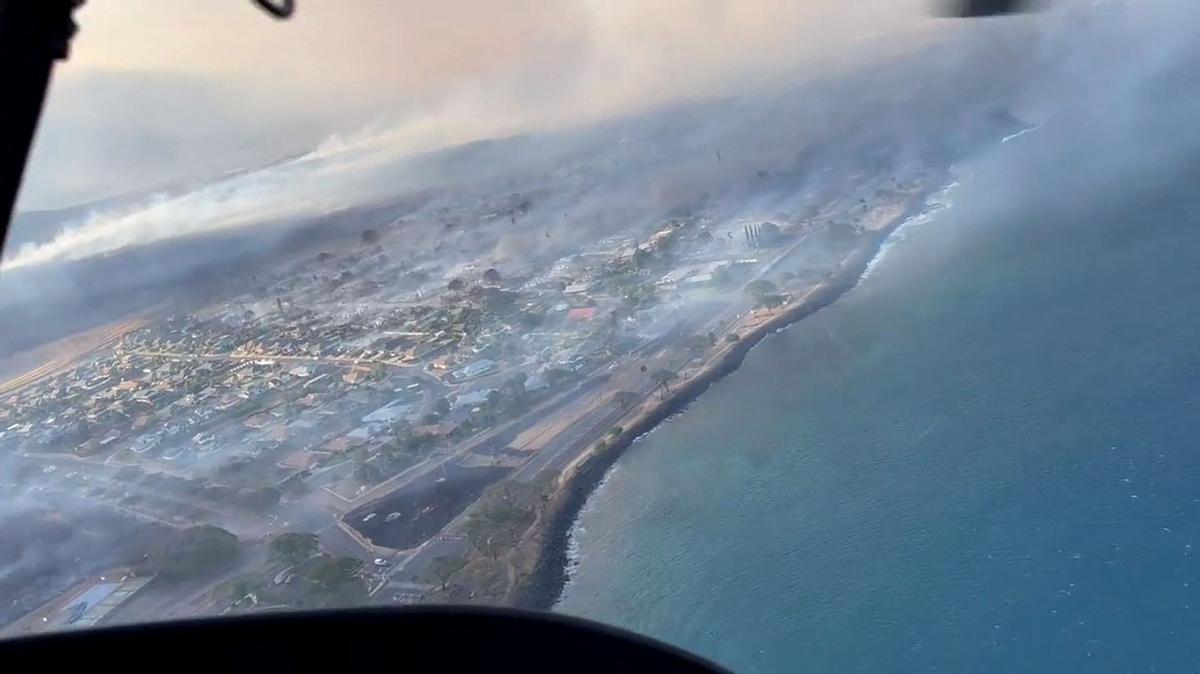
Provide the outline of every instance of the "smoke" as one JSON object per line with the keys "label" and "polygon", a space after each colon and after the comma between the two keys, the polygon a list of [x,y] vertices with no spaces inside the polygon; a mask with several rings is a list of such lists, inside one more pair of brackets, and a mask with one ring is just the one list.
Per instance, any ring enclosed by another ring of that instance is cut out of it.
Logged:
{"label": "smoke", "polygon": [[[682,205],[735,188],[760,171],[791,170],[796,181],[809,177],[796,169],[799,155],[843,163],[871,142],[898,146],[898,161],[915,157],[993,107],[1008,107],[1037,122],[1067,110],[1093,109],[1105,126],[1137,123],[1143,109],[1134,103],[1151,75],[1174,63],[1191,47],[1176,26],[1196,17],[1196,9],[1179,0],[1068,2],[1043,15],[977,22],[948,22],[926,18],[922,2],[880,3],[676,2],[576,2],[545,12],[529,4],[472,13],[456,2],[418,21],[405,6],[309,4],[295,35],[281,30],[232,46],[209,67],[239,85],[313,100],[301,110],[324,110],[334,98],[351,110],[335,120],[361,119],[380,109],[405,109],[312,143],[313,150],[264,166],[113,203],[67,211],[41,233],[17,232],[0,268],[10,272],[192,237],[320,218],[355,208],[392,202],[420,193],[435,196],[426,209],[415,214],[420,242],[446,234],[434,225],[438,208],[544,174],[545,195],[524,221],[525,230],[504,235],[498,257],[564,247],[615,226],[651,220]],[[322,58],[321,68],[301,68],[288,39],[329,40],[316,19],[329,19],[334,33],[370,35]],[[491,45],[502,37],[494,63],[475,78],[462,74],[486,60],[470,51],[471,67],[451,62],[449,44]],[[236,72],[249,48],[276,48],[291,58],[269,74]],[[400,34],[423,20],[456,27],[440,40],[384,40],[377,31]],[[400,63],[402,54],[426,54],[449,75],[441,89]],[[433,151],[473,139],[520,136],[525,140],[443,155]],[[743,189],[745,204],[762,204],[762,190]],[[366,65],[357,76],[348,72],[350,60]],[[1110,48],[1115,44],[1139,53],[1135,59]],[[713,162],[713,153],[722,147],[725,161]],[[1145,35],[1160,36],[1145,49]]]}
{"label": "smoke", "polygon": [[[382,193],[376,172],[408,155],[478,139],[566,128],[647,110],[681,99],[740,91],[780,75],[819,74],[911,45],[927,26],[919,0],[858,3],[706,0],[645,3],[635,1],[502,4],[462,0],[419,9],[403,3],[307,3],[294,23],[271,29],[232,9],[199,11],[177,3],[130,3],[117,8],[89,8],[80,13],[83,29],[76,52],[58,80],[30,168],[22,203],[39,207],[186,181],[316,147],[302,159],[224,178],[181,194],[177,187],[139,203],[72,213],[40,231],[16,230],[12,241],[38,244],[6,255],[5,269],[85,257],[168,238],[322,213],[372,200]],[[210,49],[213,33],[222,36],[222,50]],[[385,188],[394,191],[411,185],[392,181]],[[885,28],[898,31],[890,40],[881,39]]]}
{"label": "smoke", "polygon": [[[1148,115],[1188,119],[1197,104],[1185,73],[1198,60],[1189,35],[1175,26],[1192,25],[1200,10],[1183,0],[1062,2],[1046,14],[985,21],[948,21],[926,18],[921,2],[886,3],[676,2],[575,2],[545,13],[530,4],[468,12],[455,2],[421,19],[403,5],[305,5],[311,22],[238,41],[194,77],[227,76],[232,86],[313,101],[297,108],[326,119],[312,127],[377,117],[311,143],[310,150],[252,169],[56,213],[34,227],[18,224],[2,263],[9,297],[18,288],[90,287],[95,279],[46,280],[24,285],[21,272],[212,236],[256,236],[223,251],[268,247],[289,224],[364,227],[354,209],[369,207],[407,219],[406,250],[493,251],[497,259],[517,261],[538,254],[560,254],[615,229],[651,222],[681,208],[723,199],[727,213],[785,207],[809,196],[815,169],[847,168],[863,153],[886,148],[897,166],[944,152],[990,112],[1004,108],[1035,124],[1065,124],[1098,137],[1157,131],[1165,152],[1188,130],[1178,123],[1145,128]],[[481,216],[490,200],[506,198],[518,184],[533,206],[503,234],[487,234],[468,221],[454,231],[439,213],[462,203],[476,203]],[[137,269],[151,283],[203,267],[215,261],[193,246],[192,254]],[[322,49],[321,68],[304,68],[291,39],[329,47],[326,31],[367,35],[333,54]],[[288,57],[268,75],[235,69],[251,51],[270,47]],[[439,39],[384,39],[417,30],[423,20],[456,27]],[[440,86],[399,57],[417,53],[448,75]],[[487,69],[479,51],[452,60],[451,45],[490,45],[502,41]],[[83,65],[108,64],[80,45]],[[329,117],[330,98],[352,111]],[[350,61],[366,64],[357,76],[348,72]],[[479,138],[502,138],[497,142],[459,145]],[[207,87],[202,100],[221,99]],[[49,122],[43,137],[56,137]]]}
{"label": "smoke", "polygon": [[0,506],[0,527],[6,533],[0,540],[0,595],[4,600],[0,607],[0,627],[37,607],[71,585],[83,574],[95,573],[116,565],[136,562],[149,540],[155,533],[129,518],[83,504],[62,494],[46,491],[32,493],[30,471],[6,456],[0,456],[0,474],[5,484],[5,497]]}
{"label": "smoke", "polygon": [[[229,105],[231,93],[254,90],[292,101],[315,116],[268,143],[274,152],[304,139],[307,150],[256,168],[63,213],[52,236],[18,236],[31,242],[6,254],[0,289],[32,305],[72,296],[65,312],[83,312],[104,292],[132,305],[118,290],[158,284],[275,239],[262,232],[317,222],[357,235],[366,219],[356,208],[371,207],[409,222],[386,241],[418,260],[485,251],[508,263],[578,250],[581,243],[697,206],[727,219],[797,209],[853,171],[867,157],[882,156],[896,168],[960,155],[970,148],[973,131],[1001,109],[1042,128],[1022,141],[1035,149],[1021,165],[990,163],[966,196],[978,214],[1046,218],[1084,203],[1111,207],[1142,182],[1195,166],[1200,90],[1193,81],[1200,55],[1191,32],[1200,11],[1190,0],[1066,2],[1047,14],[981,22],[940,22],[916,18],[924,2],[758,2],[597,0],[571,3],[434,3],[424,15],[401,3],[303,4],[299,29],[325,61],[300,60],[284,29],[215,51],[212,71],[188,73],[210,83],[230,77],[229,88],[194,98]],[[1,511],[0,597],[49,577],[67,577],[120,560],[98,554],[103,540],[123,539],[127,526],[70,512],[63,527],[44,526],[62,515],[38,507],[18,475]],[[449,222],[442,209],[466,202],[481,219],[527,200],[529,208],[482,222]],[[272,48],[290,56],[266,74],[235,74],[250,52],[260,65]],[[5,335],[53,321],[42,314],[5,314],[13,319]],[[154,174],[153,151],[131,163],[134,173]],[[161,147],[199,147],[208,141],[163,138]],[[83,176],[67,181],[101,190],[102,181]],[[340,42],[314,27],[326,17]],[[261,121],[252,114],[234,127],[251,130]],[[96,156],[85,173],[111,166]],[[428,29],[454,23],[450,34]],[[51,114],[44,136],[56,134]],[[468,21],[454,22],[469,4]]]}

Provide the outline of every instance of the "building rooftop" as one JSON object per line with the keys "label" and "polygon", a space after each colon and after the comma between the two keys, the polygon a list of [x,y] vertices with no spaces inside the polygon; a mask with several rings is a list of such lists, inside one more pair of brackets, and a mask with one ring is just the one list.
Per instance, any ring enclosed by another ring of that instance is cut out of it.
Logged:
{"label": "building rooftop", "polygon": [[288,455],[278,465],[284,468],[300,470],[306,470],[312,467],[318,461],[319,456],[314,453],[309,451],[301,450]]}
{"label": "building rooftop", "polygon": [[597,307],[581,307],[572,309],[566,315],[567,319],[571,321],[582,322],[593,320],[599,311]]}

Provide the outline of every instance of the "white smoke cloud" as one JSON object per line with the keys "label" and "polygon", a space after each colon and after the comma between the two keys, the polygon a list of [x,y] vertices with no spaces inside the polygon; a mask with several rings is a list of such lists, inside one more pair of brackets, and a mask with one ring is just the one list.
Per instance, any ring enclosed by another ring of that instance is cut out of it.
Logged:
{"label": "white smoke cloud", "polygon": [[[26,237],[38,242],[7,253],[0,268],[10,269],[93,256],[169,238],[315,215],[362,204],[397,189],[395,166],[407,154],[483,138],[582,124],[683,98],[728,92],[785,72],[821,73],[848,57],[863,58],[912,41],[915,27],[927,27],[922,0],[876,0],[848,4],[833,0],[736,2],[732,0],[576,0],[548,13],[541,3],[515,3],[501,11],[470,0],[455,0],[435,13],[454,28],[437,35],[418,34],[420,23],[407,4],[306,3],[295,35],[251,24],[252,37],[226,36],[227,51],[190,64],[186,44],[198,34],[177,29],[179,68],[194,78],[210,67],[212,82],[235,82],[230,99],[248,87],[273,93],[312,116],[326,115],[338,127],[339,105],[359,131],[331,135],[301,158],[220,179],[185,192],[171,190],[134,203],[98,210],[62,223],[55,237]],[[128,188],[153,178],[120,174],[127,166],[113,162],[116,175],[104,176],[103,153],[76,139],[92,168],[87,185],[110,179]],[[135,3],[123,7],[119,22],[93,9],[92,28],[115,40],[141,10],[153,18],[156,7]],[[111,67],[111,45],[82,42],[89,33],[86,20],[77,61]],[[204,141],[155,138],[174,161],[203,154]],[[28,190],[43,195],[59,173],[35,153]],[[419,66],[423,59],[446,73],[445,82],[430,80]],[[263,50],[273,48],[285,52],[277,61],[263,61]],[[74,165],[67,149],[52,156],[60,164]],[[381,121],[359,126],[366,107]],[[138,115],[138,97],[130,94],[128,116]],[[878,37],[884,30],[901,32],[890,43]],[[58,130],[47,123],[42,135],[53,139]],[[151,54],[132,64],[148,68]],[[220,30],[236,32],[239,21]],[[157,47],[170,54],[170,40]],[[400,117],[386,110],[407,110]],[[220,161],[206,158],[205,167]]]}

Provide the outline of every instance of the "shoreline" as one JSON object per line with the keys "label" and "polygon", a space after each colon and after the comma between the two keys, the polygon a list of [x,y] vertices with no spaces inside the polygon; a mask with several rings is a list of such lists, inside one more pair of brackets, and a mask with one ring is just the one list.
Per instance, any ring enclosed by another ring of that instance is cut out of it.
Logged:
{"label": "shoreline", "polygon": [[864,232],[858,245],[835,269],[800,301],[785,307],[725,348],[692,377],[680,383],[666,399],[650,404],[625,423],[623,432],[610,440],[603,449],[593,448],[565,470],[542,516],[518,547],[530,548],[535,560],[531,573],[517,580],[503,603],[533,610],[551,610],[559,601],[568,579],[570,534],[584,505],[614,464],[634,442],[674,414],[681,412],[710,386],[738,369],[749,352],[768,335],[779,331],[834,303],[843,295],[857,286],[872,263],[883,251],[884,244],[895,231],[928,208],[930,197],[945,188],[945,179],[914,194],[908,206],[884,226],[876,230]]}

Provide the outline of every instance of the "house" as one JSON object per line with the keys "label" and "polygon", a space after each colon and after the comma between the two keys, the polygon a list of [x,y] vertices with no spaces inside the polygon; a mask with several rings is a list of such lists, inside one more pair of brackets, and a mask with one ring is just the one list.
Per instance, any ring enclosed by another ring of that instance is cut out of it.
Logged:
{"label": "house", "polygon": [[348,433],[346,436],[357,442],[364,442],[378,434],[377,429],[373,429],[370,424],[365,424],[358,427]]}
{"label": "house", "polygon": [[316,464],[319,459],[318,455],[309,451],[302,450],[290,454],[277,464],[281,468],[297,470],[306,470],[310,469]]}
{"label": "house", "polygon": [[567,286],[564,288],[563,293],[567,295],[577,295],[586,293],[596,286],[595,282],[588,281],[580,281]]}
{"label": "house", "polygon": [[322,445],[321,449],[332,454],[341,454],[363,443],[363,439],[361,438],[346,435],[333,438]]}
{"label": "house", "polygon": [[455,401],[455,407],[472,407],[486,402],[488,394],[495,389],[489,388],[482,388],[467,392],[459,395]]}
{"label": "house", "polygon": [[566,316],[569,321],[578,322],[586,322],[592,320],[597,315],[599,311],[597,307],[580,307],[569,310]]}
{"label": "house", "polygon": [[386,424],[394,422],[407,416],[414,406],[403,398],[398,398],[366,415],[361,419],[365,423],[382,423]]}
{"label": "house", "polygon": [[424,435],[436,437],[440,437],[448,435],[455,430],[456,425],[448,423],[439,423],[435,424],[424,424],[413,427],[411,432],[415,435]]}
{"label": "house", "polygon": [[288,374],[294,377],[303,378],[309,378],[311,375],[311,371],[309,367],[304,365],[297,365],[288,370]]}
{"label": "house", "polygon": [[550,385],[544,374],[539,372],[532,375],[526,379],[524,387],[526,392],[532,392],[547,388]]}
{"label": "house", "polygon": [[355,385],[368,379],[371,373],[368,368],[354,367],[341,378],[346,384]]}
{"label": "house", "polygon": [[463,381],[489,374],[496,371],[497,367],[496,363],[489,359],[481,359],[466,365],[452,373],[456,381]]}

